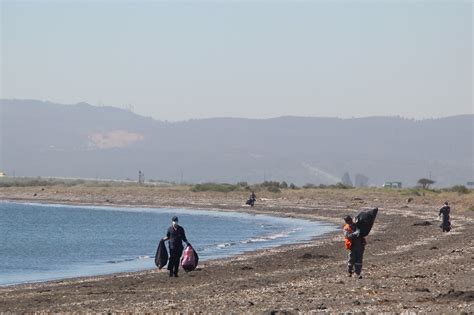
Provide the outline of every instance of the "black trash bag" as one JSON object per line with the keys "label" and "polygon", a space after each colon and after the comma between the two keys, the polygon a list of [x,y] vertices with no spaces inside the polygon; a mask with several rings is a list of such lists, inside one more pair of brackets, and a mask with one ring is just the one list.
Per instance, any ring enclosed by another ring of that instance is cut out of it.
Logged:
{"label": "black trash bag", "polygon": [[160,269],[167,265],[168,261],[168,252],[166,248],[165,243],[163,239],[161,239],[156,252],[155,259],[155,265]]}
{"label": "black trash bag", "polygon": [[367,236],[369,234],[374,223],[378,212],[378,208],[374,208],[374,209],[366,211],[360,212],[355,218],[355,223],[357,227],[360,231],[360,236],[363,237]]}

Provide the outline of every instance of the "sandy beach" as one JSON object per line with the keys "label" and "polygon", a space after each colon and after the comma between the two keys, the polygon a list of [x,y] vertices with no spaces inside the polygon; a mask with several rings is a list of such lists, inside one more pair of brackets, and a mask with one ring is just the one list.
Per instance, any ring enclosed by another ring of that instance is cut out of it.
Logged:
{"label": "sandy beach", "polygon": [[[414,193],[410,190],[358,189],[318,189],[284,190],[280,193],[257,191],[257,204],[253,209],[243,205],[248,192],[191,192],[188,186],[164,187],[93,187],[79,186],[18,187],[0,188],[0,200],[52,203],[186,208],[222,211],[240,211],[331,222],[342,227],[344,214],[356,215],[361,209],[380,208],[374,228],[367,239],[362,279],[349,278],[346,273],[346,253],[341,232],[332,233],[303,244],[289,245],[201,263],[197,270],[189,273],[180,272],[180,278],[169,278],[166,270],[153,269],[145,271],[0,287],[0,312],[24,313],[39,312],[137,312],[271,313],[328,312],[375,312],[474,313],[474,210],[474,193],[432,192]],[[452,229],[451,233],[442,233],[437,220],[438,210],[445,200],[450,200]]]}

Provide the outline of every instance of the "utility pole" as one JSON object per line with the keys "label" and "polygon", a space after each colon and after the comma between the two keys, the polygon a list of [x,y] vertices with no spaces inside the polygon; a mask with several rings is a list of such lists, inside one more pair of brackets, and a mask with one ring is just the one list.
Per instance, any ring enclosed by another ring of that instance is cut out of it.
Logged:
{"label": "utility pole", "polygon": [[143,185],[145,180],[144,177],[144,173],[140,170],[139,169],[138,176],[138,183],[139,185]]}

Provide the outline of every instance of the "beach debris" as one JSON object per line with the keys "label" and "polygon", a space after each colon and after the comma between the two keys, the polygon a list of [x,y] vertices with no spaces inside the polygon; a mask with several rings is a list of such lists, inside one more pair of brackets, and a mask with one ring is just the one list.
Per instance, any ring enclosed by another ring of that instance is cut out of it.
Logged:
{"label": "beach debris", "polygon": [[334,258],[334,256],[332,256],[321,254],[319,254],[315,257],[325,259],[331,258]]}
{"label": "beach debris", "polygon": [[474,301],[474,290],[470,291],[460,291],[452,289],[450,289],[447,293],[441,294],[438,295],[438,299],[443,300],[460,300],[468,302],[470,302]]}
{"label": "beach debris", "polygon": [[299,257],[299,259],[315,259],[319,258],[322,259],[333,258],[335,257],[323,254],[320,254],[314,255],[310,253],[306,253]]}
{"label": "beach debris", "polygon": [[255,268],[248,266],[244,266],[239,269],[241,270],[252,270]]}
{"label": "beach debris", "polygon": [[429,294],[430,290],[427,288],[415,288],[415,291],[418,292],[428,292]]}
{"label": "beach debris", "polygon": [[320,304],[315,308],[319,310],[324,310],[328,308],[322,303]]}
{"label": "beach debris", "polygon": [[273,310],[269,312],[272,315],[283,315],[290,314],[292,313],[285,310]]}
{"label": "beach debris", "polygon": [[298,258],[302,259],[312,259],[314,258],[312,254],[308,253],[306,253],[304,254]]}
{"label": "beach debris", "polygon": [[421,222],[417,222],[412,225],[414,226],[428,226],[432,225],[432,223],[428,221],[425,221]]}

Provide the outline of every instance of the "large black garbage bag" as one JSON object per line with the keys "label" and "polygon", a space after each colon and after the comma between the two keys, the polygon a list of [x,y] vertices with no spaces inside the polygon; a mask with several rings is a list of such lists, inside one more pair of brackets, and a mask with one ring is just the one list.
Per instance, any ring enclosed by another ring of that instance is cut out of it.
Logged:
{"label": "large black garbage bag", "polygon": [[360,236],[363,237],[367,236],[369,234],[374,223],[378,212],[378,208],[374,208],[374,209],[366,211],[361,212],[356,216],[356,220],[355,220],[357,228],[360,230]]}
{"label": "large black garbage bag", "polygon": [[155,259],[155,265],[160,269],[167,265],[168,261],[168,252],[166,248],[165,243],[163,239],[161,239],[156,252]]}
{"label": "large black garbage bag", "polygon": [[183,253],[183,256],[181,260],[181,264],[183,269],[188,272],[193,270],[197,267],[199,258],[197,253],[191,245],[188,245],[185,249]]}

